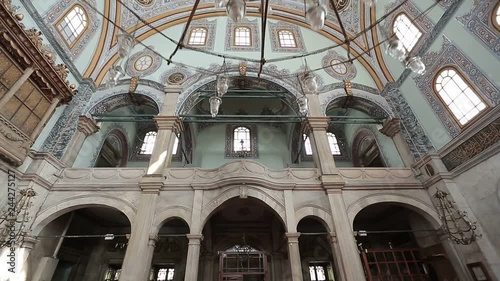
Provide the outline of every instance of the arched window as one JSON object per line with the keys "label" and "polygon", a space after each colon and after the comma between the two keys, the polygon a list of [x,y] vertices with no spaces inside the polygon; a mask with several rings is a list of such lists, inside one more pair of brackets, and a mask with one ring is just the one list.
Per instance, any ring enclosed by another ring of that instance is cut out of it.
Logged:
{"label": "arched window", "polygon": [[339,146],[338,141],[336,137],[333,133],[329,132],[327,132],[327,136],[332,155],[341,155],[341,151]]}
{"label": "arched window", "polygon": [[151,132],[146,133],[144,137],[144,140],[141,147],[140,154],[152,154],[153,149],[155,141],[157,136],[157,132],[153,131],[149,131]]}
{"label": "arched window", "polygon": [[238,127],[234,129],[233,134],[233,146],[234,152],[243,151],[251,151],[251,144],[250,140],[251,138],[249,129],[245,127]]}
{"label": "arched window", "polygon": [[69,46],[72,47],[76,42],[84,33],[88,26],[88,16],[85,10],[82,6],[78,5],[74,5],[64,16],[56,25],[59,32]]}
{"label": "arched window", "polygon": [[393,25],[393,32],[403,44],[409,53],[416,44],[422,35],[422,33],[417,26],[413,24],[406,14],[402,13],[395,18]]}
{"label": "arched window", "polygon": [[500,31],[500,2],[499,2],[494,9],[492,15],[492,19],[493,25],[498,29],[496,30]]}
{"label": "arched window", "polygon": [[279,43],[280,47],[287,48],[296,48],[297,46],[295,38],[294,33],[289,30],[279,30],[278,33]]}
{"label": "arched window", "polygon": [[303,134],[304,144],[304,149],[305,155],[309,156],[313,154],[311,145],[310,138],[305,134]]}
{"label": "arched window", "polygon": [[204,46],[206,45],[207,37],[208,32],[206,28],[199,27],[201,28],[195,28],[191,30],[190,35],[188,42],[188,45],[200,46]]}
{"label": "arched window", "polygon": [[234,45],[237,46],[251,46],[251,32],[250,28],[246,27],[236,27],[234,31]]}
{"label": "arched window", "polygon": [[435,79],[435,90],[443,102],[448,108],[456,119],[463,126],[476,116],[487,107],[481,99],[471,88],[461,75],[454,68],[445,68],[439,72]]}

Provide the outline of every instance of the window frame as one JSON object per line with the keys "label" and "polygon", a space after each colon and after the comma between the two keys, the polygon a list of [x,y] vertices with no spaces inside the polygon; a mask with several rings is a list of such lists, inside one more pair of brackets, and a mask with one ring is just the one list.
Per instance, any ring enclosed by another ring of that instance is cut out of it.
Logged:
{"label": "window frame", "polygon": [[[154,59],[151,55],[147,54],[144,54],[138,57],[134,60],[133,65],[134,69],[138,72],[142,72],[146,71],[152,67],[154,63]],[[146,68],[142,69],[137,68],[137,62],[143,58],[149,58],[151,62],[150,63]]]}
{"label": "window frame", "polygon": [[[278,29],[277,32],[278,45],[280,48],[291,49],[297,49],[298,47],[297,39],[294,30],[290,29]],[[280,36],[281,32],[287,32],[291,34],[293,40],[294,46],[284,46],[282,45],[282,41]]]}
{"label": "window frame", "polygon": [[250,151],[246,151],[244,158],[258,158],[259,154],[257,138],[257,126],[254,124],[226,124],[225,149],[225,158],[240,158],[242,157],[240,152],[234,150],[234,131],[236,128],[243,127],[249,129],[250,137]]}
{"label": "window frame", "polygon": [[[394,17],[391,24],[391,34],[400,40],[404,47],[406,48],[408,55],[412,53],[417,47],[419,43],[424,36],[424,33],[418,25],[413,22],[411,17],[404,11],[400,11],[402,12],[397,13]],[[409,49],[405,46],[404,45],[403,41],[399,38],[394,30],[395,24],[398,19],[401,15],[402,15],[406,16],[412,25],[416,28],[417,28],[420,33],[420,35],[411,48],[412,49]]]}
{"label": "window frame", "polygon": [[[474,123],[490,110],[492,108],[482,95],[477,89],[461,71],[455,67],[450,65],[445,65],[438,70],[435,74],[432,81],[432,89],[435,95],[441,103],[448,113],[459,127],[462,130],[467,127]],[[459,119],[454,114],[438,92],[436,83],[439,76],[445,71],[450,69],[456,72],[462,79],[467,85],[485,105],[486,107],[467,122],[465,124],[461,124]]]}
{"label": "window frame", "polygon": [[[74,47],[87,31],[90,25],[89,21],[90,21],[89,13],[87,11],[82,5],[77,3],[73,5],[58,19],[54,25],[54,26],[56,30],[67,46],[71,49]],[[84,29],[76,36],[74,41],[70,43],[68,41],[68,37],[63,34],[63,30],[62,32],[59,27],[64,20],[69,14],[72,11],[77,8],[80,8],[83,12],[86,18],[86,24],[84,25]]]}
{"label": "window frame", "polygon": [[[148,130],[148,131],[144,133],[143,138],[140,144],[138,154],[141,155],[146,155],[151,156],[154,149],[154,144],[158,135],[158,131],[152,130]],[[154,137],[154,142],[152,143],[153,147],[151,150],[151,153],[142,153],[143,147],[145,144],[145,140],[147,136],[150,133],[156,133]]]}
{"label": "window frame", "polygon": [[[233,28],[233,46],[238,47],[250,47],[254,46],[252,44],[252,30],[249,26],[243,25],[238,25]],[[249,34],[248,32],[249,36],[248,37],[249,45],[242,45],[236,44],[236,30],[242,28],[244,28],[248,30]]]}
{"label": "window frame", "polygon": [[[189,33],[189,38],[188,36],[187,44],[188,46],[199,47],[206,47],[207,45],[208,37],[209,33],[207,28],[198,26],[193,28],[192,28]],[[204,39],[203,44],[194,44],[190,43],[194,31],[196,31],[197,30],[204,30],[205,34],[205,38]]]}
{"label": "window frame", "polygon": [[[334,135],[337,141],[337,144],[340,150],[340,154],[333,154],[333,151],[331,151],[331,147],[329,146],[330,150],[335,161],[346,161],[350,160],[350,156],[347,152],[346,147],[347,140],[345,139],[344,134],[345,134],[343,130],[338,128],[329,128],[326,132],[326,134],[330,133]],[[302,161],[313,161],[313,154],[310,155],[306,153],[305,144],[306,138],[304,138],[304,134],[310,140],[310,135],[306,134],[307,133],[302,133],[301,138],[301,144],[302,148],[300,153],[301,157],[300,157]],[[311,145],[311,151],[312,149],[312,143]],[[328,140],[328,134],[327,137]]]}
{"label": "window frame", "polygon": [[497,20],[497,14],[500,13],[500,2],[498,2],[494,7],[492,12],[491,15],[491,19],[492,25],[498,33],[499,31],[500,33],[500,22],[498,21]]}

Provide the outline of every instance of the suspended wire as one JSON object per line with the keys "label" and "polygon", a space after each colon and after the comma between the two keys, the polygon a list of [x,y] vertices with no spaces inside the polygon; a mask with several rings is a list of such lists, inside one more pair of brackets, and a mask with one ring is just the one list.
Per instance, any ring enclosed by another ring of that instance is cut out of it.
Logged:
{"label": "suspended wire", "polygon": [[[136,39],[136,42],[151,52],[157,55],[168,63],[173,64],[182,68],[196,70],[194,71],[209,75],[218,75],[222,73],[221,70],[217,71],[212,71],[208,69],[198,67],[174,61],[164,56],[157,51],[148,46],[141,41]],[[351,63],[364,55],[368,54],[373,50],[385,43],[395,36],[393,33],[392,35],[353,57],[345,61],[340,61],[336,63],[325,66],[312,69],[309,71],[314,72],[338,65],[349,63]],[[362,36],[373,29],[388,17],[409,1],[410,0],[404,0],[393,8],[387,13],[367,27],[350,38],[348,42],[351,42]],[[308,56],[319,54],[326,51],[342,46],[345,42],[341,44],[337,44],[298,55],[287,56],[273,59],[266,60],[266,63],[272,63],[295,59],[304,58]],[[186,45],[184,48],[197,52],[199,52],[225,59],[240,60],[257,63],[261,63],[261,60],[223,54],[196,48],[190,47]],[[179,44],[179,42],[166,35],[145,20],[121,0],[116,0],[144,24],[174,44]],[[92,9],[119,30],[123,32],[127,32],[124,28],[120,26],[89,3],[88,0],[81,0],[84,2]],[[409,21],[413,23],[418,19],[425,15],[442,1],[440,0],[435,2],[429,7],[417,16]],[[296,74],[280,75],[279,76],[268,73],[265,74],[275,78],[293,78]]]}

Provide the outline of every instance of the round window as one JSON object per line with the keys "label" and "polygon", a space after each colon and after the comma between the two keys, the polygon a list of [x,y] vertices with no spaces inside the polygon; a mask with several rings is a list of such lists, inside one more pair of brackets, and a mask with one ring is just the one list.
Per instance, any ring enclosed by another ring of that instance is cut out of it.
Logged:
{"label": "round window", "polygon": [[337,73],[338,74],[343,75],[347,73],[347,68],[346,64],[341,61],[338,59],[333,59],[330,64],[333,71]]}
{"label": "round window", "polygon": [[147,54],[136,59],[135,63],[134,64],[134,68],[138,71],[144,71],[148,69],[152,66],[153,60],[153,58]]}

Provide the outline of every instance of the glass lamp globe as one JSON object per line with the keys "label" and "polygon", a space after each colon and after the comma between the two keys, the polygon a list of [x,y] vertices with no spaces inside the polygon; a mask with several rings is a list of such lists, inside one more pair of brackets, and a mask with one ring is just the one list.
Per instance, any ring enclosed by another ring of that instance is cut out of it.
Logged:
{"label": "glass lamp globe", "polygon": [[327,13],[326,7],[318,2],[317,1],[314,5],[309,8],[306,12],[306,21],[308,22],[312,29],[317,30],[323,28],[325,21]]}
{"label": "glass lamp globe", "polygon": [[391,39],[389,42],[388,47],[387,45],[386,53],[392,57],[400,61],[404,61],[405,57],[406,57],[407,53],[406,49],[401,41],[397,39]]}
{"label": "glass lamp globe", "polygon": [[225,6],[227,1],[228,0],[215,0],[215,7],[217,8],[221,8]]}
{"label": "glass lamp globe", "polygon": [[214,96],[212,96],[209,100],[211,116],[214,117],[212,118],[216,117],[219,111],[219,108],[222,102],[221,98]]}
{"label": "glass lamp globe", "polygon": [[235,22],[239,22],[245,17],[246,11],[246,2],[243,0],[229,0],[226,5],[226,9],[228,17]]}
{"label": "glass lamp globe", "polygon": [[303,80],[305,90],[309,93],[315,93],[318,87],[317,80],[316,82],[316,77],[312,74],[310,73],[308,73],[304,75]]}
{"label": "glass lamp globe", "polygon": [[406,68],[410,69],[413,72],[419,75],[421,75],[425,73],[426,67],[424,63],[420,57],[416,56],[409,59],[406,63]]}
{"label": "glass lamp globe", "polygon": [[303,115],[307,115],[308,111],[308,100],[306,96],[304,95],[298,98],[297,97],[297,101],[299,108],[299,112]]}
{"label": "glass lamp globe", "polygon": [[221,76],[219,76],[217,82],[217,91],[220,97],[227,93],[228,89],[228,81],[227,77]]}

